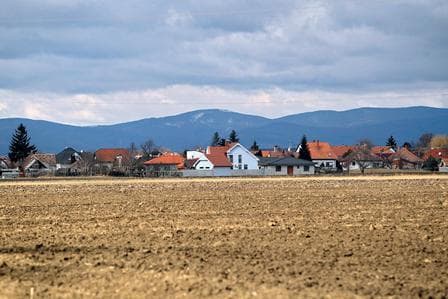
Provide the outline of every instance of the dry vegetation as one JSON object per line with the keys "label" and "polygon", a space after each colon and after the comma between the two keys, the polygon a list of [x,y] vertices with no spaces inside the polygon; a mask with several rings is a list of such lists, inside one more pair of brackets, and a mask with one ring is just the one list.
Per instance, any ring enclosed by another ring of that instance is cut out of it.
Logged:
{"label": "dry vegetation", "polygon": [[105,297],[244,297],[349,297],[436,297],[448,296],[448,176],[269,179],[121,180],[84,180],[0,183],[0,297]]}

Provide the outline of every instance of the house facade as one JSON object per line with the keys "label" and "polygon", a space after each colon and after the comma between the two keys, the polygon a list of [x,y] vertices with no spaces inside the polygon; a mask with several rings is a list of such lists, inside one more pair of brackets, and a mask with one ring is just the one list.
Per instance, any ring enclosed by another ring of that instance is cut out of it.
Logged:
{"label": "house facade", "polygon": [[185,168],[185,159],[177,153],[166,153],[161,156],[144,162],[146,169],[146,176],[157,177],[172,176],[176,176],[181,175],[179,171]]}
{"label": "house facade", "polygon": [[232,165],[232,169],[237,169],[252,170],[259,169],[258,164],[259,158],[257,157],[251,152],[239,143],[237,143],[230,147],[227,151],[227,156],[229,161]]}
{"label": "house facade", "polygon": [[280,175],[284,176],[311,175],[315,173],[315,167],[314,162],[295,158],[293,157],[278,157],[280,158],[272,157],[261,157],[259,161],[259,165],[260,169],[264,171],[264,175]]}
{"label": "house facade", "polygon": [[53,175],[56,170],[56,158],[55,154],[43,153],[36,153],[30,155],[25,159],[23,163],[23,168],[26,176],[30,176]]}
{"label": "house facade", "polygon": [[[324,172],[335,172],[338,170],[337,166],[337,157],[336,153],[334,153],[330,144],[326,142],[322,142],[318,140],[319,141],[313,141],[308,143],[308,147],[311,155],[312,160],[314,163],[317,170]],[[297,155],[300,151],[301,145],[299,145],[296,151]]]}
{"label": "house facade", "polygon": [[129,164],[130,158],[130,154],[128,150],[123,148],[104,148],[98,150],[94,153],[94,157],[95,165],[94,163],[95,173],[104,174],[108,174],[113,171],[118,172],[124,172],[128,171]]}
{"label": "house facade", "polygon": [[402,147],[393,154],[389,156],[389,160],[393,169],[421,169],[421,168],[423,164],[424,160],[418,157],[407,149],[408,148]]}
{"label": "house facade", "polygon": [[187,151],[186,155],[187,157],[188,164],[189,164],[187,168],[191,169],[202,170],[209,170],[214,168],[214,166],[212,162],[206,157],[206,154],[199,151]]}

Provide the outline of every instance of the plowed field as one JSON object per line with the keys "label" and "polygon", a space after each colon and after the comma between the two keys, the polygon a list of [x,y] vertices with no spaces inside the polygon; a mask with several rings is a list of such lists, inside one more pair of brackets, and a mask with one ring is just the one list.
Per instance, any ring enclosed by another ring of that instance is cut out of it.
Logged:
{"label": "plowed field", "polygon": [[305,297],[353,298],[364,297],[448,297],[448,176],[417,176],[367,177],[348,178],[293,178],[157,180],[82,180],[18,182],[0,182],[0,297],[12,298],[83,297],[123,298],[210,297],[266,298]]}

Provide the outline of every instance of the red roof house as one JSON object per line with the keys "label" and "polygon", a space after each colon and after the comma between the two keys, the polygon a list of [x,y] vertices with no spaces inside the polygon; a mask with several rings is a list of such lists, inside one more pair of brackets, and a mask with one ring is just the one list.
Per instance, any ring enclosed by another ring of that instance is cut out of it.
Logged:
{"label": "red roof house", "polygon": [[334,152],[338,159],[340,159],[351,150],[352,150],[353,147],[352,146],[344,145],[340,145],[338,146],[331,146],[332,151]]}
{"label": "red roof house", "polygon": [[326,142],[317,141],[313,141],[308,143],[308,147],[311,155],[312,160],[334,160],[338,159],[336,154],[333,150],[330,144]]}
{"label": "red roof house", "polygon": [[429,158],[430,156],[437,159],[448,159],[448,148],[435,148],[428,150],[425,154],[423,158],[425,160]]}
{"label": "red roof house", "polygon": [[144,162],[144,165],[151,166],[171,166],[175,167],[179,170],[185,168],[185,161],[184,157],[176,153],[165,153],[161,156]]}
{"label": "red roof house", "polygon": [[95,152],[95,160],[101,163],[114,163],[117,159],[117,158],[121,157],[121,159],[128,161],[130,158],[130,154],[128,150],[123,148],[102,148],[104,149],[100,149]]}

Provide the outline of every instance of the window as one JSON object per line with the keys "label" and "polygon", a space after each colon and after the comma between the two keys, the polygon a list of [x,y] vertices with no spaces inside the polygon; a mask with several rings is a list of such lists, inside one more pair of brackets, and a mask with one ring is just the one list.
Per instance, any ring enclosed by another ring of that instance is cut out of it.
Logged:
{"label": "window", "polygon": [[281,166],[276,166],[276,170],[275,168],[276,172],[281,172]]}
{"label": "window", "polygon": [[207,169],[210,169],[210,167],[208,166],[204,167]]}
{"label": "window", "polygon": [[351,164],[353,165],[351,166],[355,166],[356,164],[356,162],[354,160]]}
{"label": "window", "polygon": [[233,155],[229,155],[229,160],[232,164],[233,162]]}
{"label": "window", "polygon": [[332,163],[330,162],[326,162],[326,167],[332,167]]}
{"label": "window", "polygon": [[242,155],[238,155],[238,163],[240,163],[241,165],[242,161]]}
{"label": "window", "polygon": [[304,172],[309,172],[309,167],[310,166],[306,165],[304,167]]}
{"label": "window", "polygon": [[248,169],[248,165],[246,164],[244,164],[244,169],[247,170]]}
{"label": "window", "polygon": [[200,169],[204,169],[203,165],[202,167],[201,165]]}

